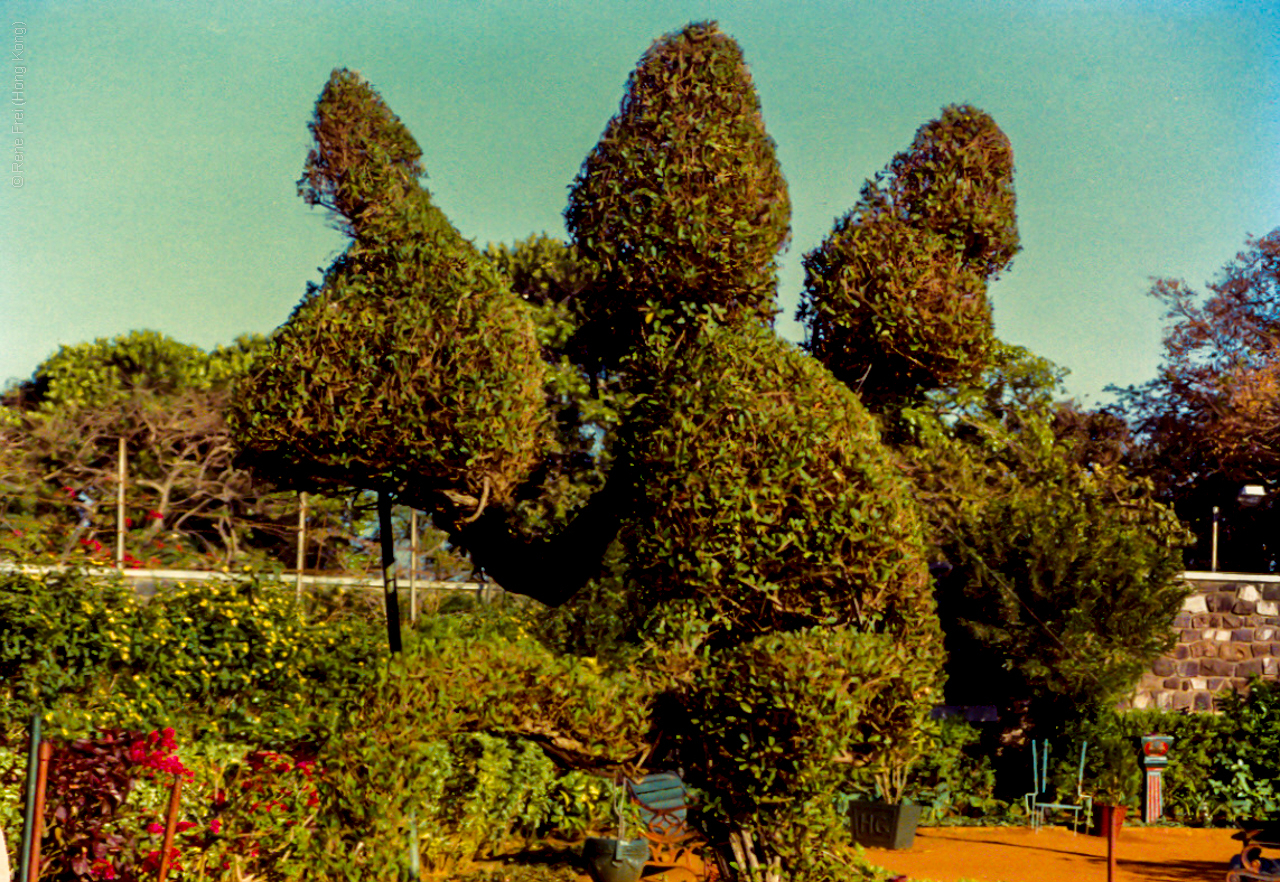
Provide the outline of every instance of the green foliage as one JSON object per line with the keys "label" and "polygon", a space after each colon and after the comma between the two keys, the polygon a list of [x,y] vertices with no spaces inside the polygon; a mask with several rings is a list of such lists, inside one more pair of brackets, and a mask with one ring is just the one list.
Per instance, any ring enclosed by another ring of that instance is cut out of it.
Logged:
{"label": "green foliage", "polygon": [[373,680],[379,643],[377,626],[350,616],[301,622],[290,593],[258,583],[217,582],[169,587],[145,604],[118,581],[91,578],[75,572],[42,578],[6,575],[0,586],[0,655],[6,724],[17,725],[35,708],[46,709],[51,732],[65,737],[82,735],[104,727],[145,728],[155,720],[178,720],[193,711],[224,736],[294,738],[339,726],[344,713]]}
{"label": "green foliage", "polygon": [[565,215],[568,231],[583,255],[600,267],[599,283],[589,290],[588,314],[599,325],[592,339],[596,353],[607,361],[622,353],[657,309],[719,307],[730,320],[773,318],[776,256],[789,237],[790,199],[769,138],[766,134],[757,96],[738,45],[711,22],[691,24],[654,42],[631,75],[619,113],[611,120],[574,181]]}
{"label": "green foliage", "polygon": [[[936,693],[938,677],[935,650],[925,642],[908,646],[885,635],[861,633],[850,627],[768,634],[716,653],[694,674],[693,687],[683,701],[688,718],[687,754],[699,757],[695,781],[705,789],[709,803],[738,824],[768,829],[781,820],[798,823],[797,806],[834,805],[835,794],[852,790],[867,792],[912,762],[920,745],[915,739]],[[901,799],[901,789],[882,794],[893,802]]]}
{"label": "green foliage", "polygon": [[612,460],[610,443],[626,409],[628,397],[618,377],[589,372],[582,367],[583,353],[574,336],[583,323],[583,294],[595,278],[595,271],[573,245],[545,236],[532,236],[511,246],[491,244],[484,254],[509,281],[513,292],[531,306],[545,367],[545,394],[550,413],[552,435],[536,474],[537,488],[523,494],[515,511],[522,535],[539,536],[554,533],[567,524],[604,483]]}
{"label": "green foliage", "polygon": [[280,530],[261,510],[272,507],[271,492],[235,462],[222,413],[230,387],[265,341],[244,335],[233,346],[204,351],[148,330],[64,347],[38,366],[31,381],[9,391],[7,415],[0,433],[0,549],[23,561],[75,561],[82,552],[102,561],[113,559],[108,536],[116,531],[114,500],[118,487],[118,447],[123,439],[127,461],[126,566],[203,562],[229,563],[243,557],[261,558],[280,551]]}
{"label": "green foliage", "polygon": [[1008,804],[995,797],[996,781],[995,772],[978,729],[960,718],[951,717],[936,721],[931,721],[923,727],[922,756],[912,773],[907,791],[907,800],[924,807],[921,819],[924,824],[969,822],[1000,817],[1008,808]]}
{"label": "green foliage", "polygon": [[1224,735],[1222,749],[1217,758],[1211,789],[1214,796],[1222,803],[1229,818],[1267,818],[1276,816],[1280,808],[1280,794],[1275,783],[1280,777],[1280,681],[1254,678],[1246,695],[1229,692],[1221,705],[1222,716],[1235,724]]}
{"label": "green foliage", "polygon": [[329,800],[346,855],[360,854],[357,878],[377,878],[381,869],[402,861],[411,818],[416,820],[419,847],[425,867],[449,871],[475,858],[497,855],[549,834],[572,839],[601,828],[608,815],[612,788],[580,771],[564,774],[554,762],[609,767],[634,764],[647,747],[650,695],[645,685],[629,672],[603,670],[593,660],[553,656],[509,620],[480,617],[440,617],[406,646],[405,653],[369,693],[347,731],[320,754],[320,763],[331,772]]}
{"label": "green foliage", "polygon": [[76,572],[44,576],[13,573],[0,576],[0,691],[7,725],[21,725],[34,708],[49,707],[59,696],[82,693],[97,676],[116,674],[127,669],[133,659],[133,648],[142,639],[141,608],[134,593],[115,580],[90,580]]}
{"label": "green foliage", "polygon": [[345,69],[334,69],[317,103],[314,117],[308,128],[316,144],[308,155],[303,175],[298,182],[299,192],[309,205],[320,205],[328,209],[352,236],[386,210],[388,205],[410,196],[418,189],[418,179],[425,173],[421,164],[421,150],[405,126],[358,74]]}
{"label": "green foliage", "polygon": [[[368,694],[359,717],[363,730],[411,731],[424,742],[466,732],[535,738],[570,766],[611,768],[633,767],[648,750],[650,714],[657,679],[649,672],[607,667],[592,657],[556,656],[509,616],[474,614],[467,616],[440,616],[424,624],[387,674]],[[394,703],[378,700],[389,688],[399,699]]]}
{"label": "green foliage", "polygon": [[1051,388],[1036,385],[1054,377],[1043,361],[1009,350],[982,387],[935,394],[923,407],[903,410],[895,429],[930,518],[934,542],[953,569],[938,585],[939,606],[952,656],[966,658],[964,670],[952,677],[947,691],[954,704],[1002,704],[1032,698],[1034,718],[1051,729],[1074,716],[1087,717],[1125,696],[1140,673],[1171,644],[1173,619],[1186,593],[1177,548],[1185,533],[1171,511],[1153,500],[1150,484],[1128,474],[1120,465],[1097,462],[1074,434],[1058,435],[1060,411],[1051,404]]}
{"label": "green foliage", "polygon": [[29,385],[19,391],[23,398],[37,403],[42,411],[84,408],[107,409],[129,397],[144,392],[159,396],[195,391],[224,389],[245,370],[254,352],[262,346],[262,339],[253,335],[242,335],[231,347],[220,347],[207,351],[179,342],[155,331],[145,330],[74,345],[65,345],[38,366]]}
{"label": "green foliage", "polygon": [[293,485],[353,486],[392,492],[424,509],[457,508],[471,517],[490,502],[505,502],[535,464],[544,445],[543,367],[527,307],[512,294],[504,279],[450,224],[416,180],[418,148],[373,90],[354,73],[336,70],[317,104],[312,130],[317,140],[304,177],[307,199],[337,212],[354,240],[271,339],[271,350],[239,388],[229,418],[237,440],[257,467]]}
{"label": "green foliage", "polygon": [[[1140,737],[1150,734],[1164,734],[1173,738],[1162,786],[1166,816],[1183,823],[1202,823],[1227,817],[1226,791],[1237,786],[1241,792],[1255,788],[1235,774],[1235,758],[1229,750],[1233,733],[1249,714],[1241,712],[1243,701],[1221,715],[1172,713],[1160,711],[1119,711],[1108,709],[1090,719],[1080,719],[1065,727],[1051,749],[1050,779],[1060,793],[1074,792],[1081,744],[1087,741],[1084,791],[1093,795],[1095,801],[1126,805],[1136,813],[1140,808],[1143,793]],[[1267,781],[1259,779],[1258,784],[1267,788]]]}
{"label": "green foliage", "polygon": [[853,395],[812,360],[762,327],[735,331],[710,324],[693,345],[672,348],[669,360],[659,365],[657,389],[638,406],[631,454],[643,475],[640,506],[623,533],[631,580],[646,606],[673,604],[696,613],[723,640],[735,641],[776,630],[848,624],[858,629],[926,639],[936,633],[916,511],[871,419]]}
{"label": "green foliage", "polygon": [[825,243],[805,256],[806,279],[798,317],[807,327],[807,349],[876,407],[911,400],[925,390],[975,379],[986,364],[993,342],[986,287],[1009,263],[1018,249],[1011,145],[990,116],[971,106],[948,106],[940,118],[921,127],[908,151],[898,155],[876,181],[865,183],[858,204],[837,223]]}

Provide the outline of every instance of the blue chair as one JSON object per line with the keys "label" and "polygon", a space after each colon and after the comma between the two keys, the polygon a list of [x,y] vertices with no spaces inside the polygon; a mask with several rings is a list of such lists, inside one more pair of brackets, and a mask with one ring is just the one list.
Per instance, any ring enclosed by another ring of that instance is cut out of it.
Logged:
{"label": "blue chair", "polygon": [[1024,796],[1024,801],[1034,829],[1038,830],[1043,823],[1045,811],[1058,811],[1071,813],[1073,834],[1077,832],[1080,815],[1084,813],[1086,821],[1092,816],[1092,797],[1083,793],[1083,777],[1087,747],[1087,741],[1082,743],[1077,779],[1076,802],[1072,803],[1047,801],[1048,784],[1047,779],[1049,752],[1049,744],[1047,740],[1040,742],[1042,748],[1037,752],[1037,743],[1034,739],[1031,743],[1032,751],[1033,791]]}

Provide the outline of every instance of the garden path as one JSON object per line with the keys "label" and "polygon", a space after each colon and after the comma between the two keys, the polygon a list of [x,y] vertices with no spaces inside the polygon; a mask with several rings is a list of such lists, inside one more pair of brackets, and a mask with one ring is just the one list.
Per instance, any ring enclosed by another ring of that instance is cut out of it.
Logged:
{"label": "garden path", "polygon": [[[919,829],[912,849],[900,851],[866,849],[870,862],[907,875],[909,879],[939,882],[1099,882],[1106,879],[1106,839],[1084,834],[1074,835],[1069,828],[1045,827],[1037,832],[1028,827],[937,827]],[[1224,879],[1231,856],[1239,852],[1239,843],[1231,839],[1236,830],[1170,827],[1128,827],[1122,830],[1116,846],[1117,870],[1115,882],[1200,882]]]}

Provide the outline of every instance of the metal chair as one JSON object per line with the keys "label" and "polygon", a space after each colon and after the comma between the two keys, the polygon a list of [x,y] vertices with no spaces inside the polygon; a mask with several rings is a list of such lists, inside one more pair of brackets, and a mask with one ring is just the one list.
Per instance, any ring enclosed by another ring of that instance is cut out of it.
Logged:
{"label": "metal chair", "polygon": [[1038,830],[1043,823],[1045,810],[1072,813],[1072,826],[1073,834],[1077,832],[1080,815],[1084,813],[1086,820],[1092,815],[1092,796],[1083,793],[1083,778],[1087,746],[1087,741],[1082,743],[1078,771],[1075,803],[1045,801],[1048,788],[1047,775],[1050,744],[1047,740],[1041,742],[1041,749],[1038,756],[1035,740],[1031,744],[1032,750],[1033,792],[1024,795],[1024,802],[1032,823],[1033,829]]}

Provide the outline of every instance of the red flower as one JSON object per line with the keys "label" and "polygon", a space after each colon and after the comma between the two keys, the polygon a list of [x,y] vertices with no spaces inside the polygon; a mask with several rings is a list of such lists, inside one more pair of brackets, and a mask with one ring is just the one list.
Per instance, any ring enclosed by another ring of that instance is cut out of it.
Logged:
{"label": "red flower", "polygon": [[154,834],[160,834],[164,829],[163,825],[157,822],[149,823],[146,828],[149,833]]}
{"label": "red flower", "polygon": [[176,831],[179,833],[183,833],[198,826],[196,823],[189,821],[179,821],[176,826]]}
{"label": "red flower", "polygon": [[94,861],[90,867],[90,875],[95,878],[99,878],[113,881],[116,877],[114,867],[108,860],[103,859],[99,859]]}
{"label": "red flower", "polygon": [[211,834],[217,835],[221,833],[222,822],[220,818],[215,818],[210,821],[209,827]]}

